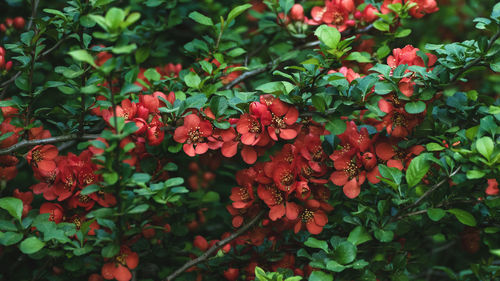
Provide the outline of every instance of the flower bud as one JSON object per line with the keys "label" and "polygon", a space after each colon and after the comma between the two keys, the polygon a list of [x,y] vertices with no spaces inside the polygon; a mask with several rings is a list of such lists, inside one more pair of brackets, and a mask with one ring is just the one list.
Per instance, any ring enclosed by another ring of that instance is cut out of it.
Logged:
{"label": "flower bud", "polygon": [[14,22],[12,18],[6,18],[5,21],[5,25],[6,23],[7,27],[12,27],[12,26]]}
{"label": "flower bud", "polygon": [[13,24],[16,29],[21,30],[24,28],[25,24],[25,19],[22,17],[17,17],[13,19],[15,20],[14,21]]}
{"label": "flower bud", "polygon": [[5,24],[1,23],[3,24],[0,24],[0,31],[2,32],[6,32],[7,28],[6,28]]}
{"label": "flower bud", "polygon": [[302,21],[304,18],[304,8],[299,4],[294,4],[291,9],[290,12],[290,17],[295,21]]}
{"label": "flower bud", "polygon": [[231,281],[236,281],[239,275],[239,269],[235,268],[227,268],[229,269],[225,270],[223,274],[226,280]]}
{"label": "flower bud", "polygon": [[363,11],[362,14],[364,21],[369,22],[369,23],[375,21],[378,17],[375,13],[379,12],[378,11],[374,6],[370,4],[371,5],[367,5]]}
{"label": "flower bud", "polygon": [[13,62],[12,61],[8,61],[5,65],[5,69],[8,71],[12,68],[13,64]]}

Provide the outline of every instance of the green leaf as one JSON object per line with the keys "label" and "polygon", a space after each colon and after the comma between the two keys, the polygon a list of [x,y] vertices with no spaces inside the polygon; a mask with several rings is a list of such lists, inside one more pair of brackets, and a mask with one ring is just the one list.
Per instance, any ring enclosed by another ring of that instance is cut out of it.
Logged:
{"label": "green leaf", "polygon": [[105,16],[105,19],[108,26],[112,29],[116,29],[121,25],[124,20],[126,15],[124,11],[120,8],[112,7],[112,8],[108,10]]}
{"label": "green leaf", "polygon": [[483,177],[487,174],[486,173],[480,170],[468,170],[466,174],[466,177],[469,179],[478,179]]}
{"label": "green leaf", "polygon": [[482,155],[489,161],[492,154],[494,149],[494,145],[493,141],[490,137],[486,136],[485,136],[476,141],[476,148],[478,152]]}
{"label": "green leaf", "polygon": [[398,169],[394,167],[388,167],[385,165],[379,164],[378,167],[379,167],[379,171],[382,177],[392,180],[396,185],[395,187],[401,183],[402,176],[403,176],[402,172]]}
{"label": "green leaf", "polygon": [[394,236],[394,232],[389,230],[377,229],[374,232],[374,234],[375,238],[381,242],[390,242],[393,240]]}
{"label": "green leaf", "polygon": [[445,149],[446,148],[437,143],[428,143],[426,146],[427,151],[441,151]]}
{"label": "green leaf", "polygon": [[430,219],[437,222],[438,221],[442,219],[446,214],[447,213],[443,210],[439,208],[430,208],[428,209],[427,210],[427,214]]}
{"label": "green leaf", "polygon": [[228,25],[238,16],[248,9],[252,7],[252,5],[250,4],[243,4],[245,5],[241,5],[234,8],[229,12],[228,17],[226,21],[226,25]]}
{"label": "green leaf", "polygon": [[328,130],[331,134],[336,135],[342,134],[346,129],[347,126],[345,121],[340,119],[341,118],[335,118],[328,120],[328,121],[325,125],[326,130]]}
{"label": "green leaf", "polygon": [[32,254],[37,252],[41,250],[45,245],[45,243],[40,240],[36,237],[29,237],[20,243],[19,247],[21,251],[22,252],[26,254]]}
{"label": "green leaf", "polygon": [[347,239],[348,241],[357,246],[368,241],[372,240],[372,238],[369,233],[365,230],[363,226],[356,226],[350,233]]}
{"label": "green leaf", "polygon": [[12,197],[3,197],[5,198],[0,198],[0,208],[5,209],[11,216],[15,218],[19,221],[21,220],[23,208],[23,203],[20,199]]}
{"label": "green leaf", "polygon": [[72,59],[74,59],[81,62],[85,62],[93,66],[93,67],[97,67],[97,66],[94,61],[94,58],[85,50],[73,50],[75,51],[70,51],[68,54],[74,58]]}
{"label": "green leaf", "polygon": [[218,193],[213,191],[208,191],[203,197],[201,201],[206,203],[211,202],[218,202],[220,199],[220,197]]}
{"label": "green leaf", "polygon": [[455,209],[450,209],[446,211],[454,215],[462,224],[473,227],[477,225],[476,221],[473,215],[468,212],[461,209],[453,208]]}
{"label": "green leaf", "polygon": [[102,174],[104,180],[108,185],[112,185],[116,183],[118,180],[118,174],[115,172],[107,172]]}
{"label": "green leaf", "polygon": [[320,271],[313,271],[310,275],[308,281],[333,281],[333,276],[324,272]]}
{"label": "green leaf", "polygon": [[226,97],[220,96],[213,96],[210,102],[210,107],[209,107],[215,115],[217,117],[218,117],[224,114],[228,107],[228,102]]}
{"label": "green leaf", "polygon": [[360,63],[368,63],[372,62],[370,54],[366,52],[352,52],[344,59],[347,60],[352,60],[356,61]]}
{"label": "green leaf", "polygon": [[375,93],[379,95],[385,95],[394,91],[395,90],[393,85],[389,82],[380,81],[375,84]]}
{"label": "green leaf", "polygon": [[149,205],[147,204],[141,204],[137,206],[136,206],[127,212],[130,214],[139,214],[144,212],[148,210],[149,209]]}
{"label": "green leaf", "polygon": [[101,255],[105,258],[111,258],[115,256],[119,253],[120,247],[116,244],[110,244],[101,249]]}
{"label": "green leaf", "polygon": [[336,28],[325,25],[320,25],[316,30],[314,34],[314,35],[318,37],[320,41],[328,47],[332,49],[336,49],[337,46],[340,41],[341,37],[340,33]]}
{"label": "green leaf", "polygon": [[341,264],[346,264],[350,263],[355,260],[356,256],[357,249],[355,245],[352,243],[348,241],[344,241],[337,246],[334,251],[334,256],[335,260]]}
{"label": "green leaf", "polygon": [[413,102],[410,102],[405,105],[405,111],[411,114],[416,114],[424,112],[426,108],[426,104],[422,101],[417,101]]}
{"label": "green leaf", "polygon": [[188,17],[201,24],[209,26],[213,26],[214,25],[211,19],[196,11],[189,13]]}
{"label": "green leaf", "polygon": [[385,22],[382,20],[378,20],[374,22],[373,25],[374,28],[381,31],[389,31],[389,24]]}
{"label": "green leaf", "polygon": [[91,194],[95,192],[100,190],[100,189],[99,185],[95,184],[91,185],[90,185],[86,187],[82,190],[80,194],[82,195],[86,195]]}
{"label": "green leaf", "polygon": [[327,242],[322,240],[319,240],[313,237],[309,237],[304,243],[304,245],[312,248],[316,248],[321,249],[326,252],[328,253],[329,251]]}
{"label": "green leaf", "polygon": [[418,184],[426,174],[430,167],[430,165],[427,160],[427,156],[426,154],[422,154],[416,157],[411,161],[406,173],[406,179],[409,186],[412,187]]}
{"label": "green leaf", "polygon": [[165,180],[164,186],[168,188],[169,187],[178,186],[184,183],[184,179],[180,177],[174,177],[176,178],[171,178],[166,181]]}
{"label": "green leaf", "polygon": [[189,72],[184,78],[184,80],[187,86],[191,88],[195,88],[198,89],[201,82],[201,80],[199,76],[195,73],[193,72]]}
{"label": "green leaf", "polygon": [[152,68],[148,68],[144,73],[144,77],[149,80],[152,81],[159,81],[161,78],[160,72],[159,74],[156,69]]}
{"label": "green leaf", "polygon": [[341,272],[346,268],[345,266],[340,264],[334,260],[328,260],[330,261],[326,262],[326,269],[335,272]]}
{"label": "green leaf", "polygon": [[19,242],[23,237],[23,233],[13,232],[7,231],[9,232],[3,232],[5,233],[0,232],[0,244],[6,246],[10,246],[15,244]]}

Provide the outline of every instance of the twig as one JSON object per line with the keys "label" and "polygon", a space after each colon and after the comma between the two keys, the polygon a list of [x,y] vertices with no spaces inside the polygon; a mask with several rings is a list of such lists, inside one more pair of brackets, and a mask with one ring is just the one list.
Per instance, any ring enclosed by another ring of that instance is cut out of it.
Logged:
{"label": "twig", "polygon": [[232,88],[243,81],[249,78],[257,75],[264,72],[269,69],[273,66],[273,62],[270,62],[272,63],[268,63],[265,67],[255,69],[244,73],[226,85],[221,88],[223,90],[227,90]]}
{"label": "twig", "polygon": [[165,281],[169,281],[173,280],[186,270],[191,267],[197,264],[206,260],[214,253],[233,240],[248,230],[252,226],[258,222],[259,222],[265,213],[265,211],[262,211],[250,221],[244,225],[228,237],[218,242],[203,254],[197,258],[189,261],[182,266],[167,277]]}
{"label": "twig", "polygon": [[486,48],[483,52],[483,54],[469,63],[467,64],[462,68],[451,78],[449,83],[451,83],[455,81],[465,72],[472,67],[480,63],[480,62],[483,58],[485,53],[487,53],[489,49],[493,46],[494,42],[500,37],[500,29],[490,40]]}
{"label": "twig", "polygon": [[[407,210],[415,207],[419,205],[420,203],[421,202],[438,188],[446,182],[457,173],[461,168],[461,166],[458,166],[456,170],[451,173],[447,178],[443,179],[434,185],[428,190],[412,204],[407,206],[400,211],[399,213],[401,213]],[[420,210],[422,211],[417,211],[413,213],[403,214],[393,218],[392,221],[399,220],[399,219],[413,215],[420,214],[426,212],[426,210]]]}
{"label": "twig", "polygon": [[0,150],[0,155],[5,155],[26,147],[30,147],[38,145],[42,145],[55,143],[68,141],[80,139],[83,140],[90,140],[98,138],[100,135],[95,134],[84,135],[80,137],[76,134],[69,134],[71,135],[66,135],[48,138],[43,139],[27,140],[23,140],[9,147]]}
{"label": "twig", "polygon": [[[221,88],[223,90],[227,90],[232,88],[236,85],[249,78],[257,75],[264,72],[272,67],[279,59],[275,61],[270,63],[264,67],[255,69],[244,73],[226,85]],[[362,29],[355,31],[350,30],[342,32],[342,36],[347,36],[352,34],[356,34],[363,33],[367,32],[373,28],[372,23],[366,27]],[[297,47],[297,49],[304,49],[314,47],[319,45],[321,41],[313,41]]]}

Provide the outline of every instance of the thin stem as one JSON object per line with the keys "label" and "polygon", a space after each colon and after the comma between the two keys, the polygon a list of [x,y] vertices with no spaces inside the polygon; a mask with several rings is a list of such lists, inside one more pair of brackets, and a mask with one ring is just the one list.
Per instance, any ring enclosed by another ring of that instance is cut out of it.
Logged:
{"label": "thin stem", "polygon": [[500,29],[490,40],[486,48],[480,56],[469,63],[467,64],[456,73],[450,80],[450,84],[454,82],[464,73],[469,69],[476,65],[480,63],[484,56],[489,50],[493,45],[496,40],[500,37]]}
{"label": "thin stem", "polygon": [[206,260],[214,253],[233,240],[247,231],[251,227],[255,224],[260,221],[260,220],[266,212],[262,211],[250,221],[244,225],[228,237],[216,243],[209,249],[204,253],[195,259],[189,261],[175,271],[166,278],[166,281],[170,281],[173,280],[186,270],[191,267]]}
{"label": "thin stem", "polygon": [[9,147],[0,150],[0,155],[5,155],[27,147],[32,147],[38,145],[43,145],[75,140],[81,139],[82,140],[90,140],[95,139],[100,136],[96,134],[91,134],[80,136],[77,134],[69,134],[71,135],[66,135],[42,139],[28,140],[23,140]]}

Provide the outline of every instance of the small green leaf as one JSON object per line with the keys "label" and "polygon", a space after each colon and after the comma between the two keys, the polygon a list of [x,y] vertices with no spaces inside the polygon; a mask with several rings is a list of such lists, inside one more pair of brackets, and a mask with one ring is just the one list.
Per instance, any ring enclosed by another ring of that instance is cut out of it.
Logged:
{"label": "small green leaf", "polygon": [[142,213],[148,210],[149,209],[149,205],[147,204],[141,204],[137,206],[136,206],[127,212],[130,214],[137,214]]}
{"label": "small green leaf", "polygon": [[45,245],[45,243],[40,240],[36,237],[29,237],[20,243],[19,247],[21,251],[22,252],[26,254],[32,254],[37,252],[41,250]]}
{"label": "small green leaf", "polygon": [[82,195],[86,195],[91,194],[95,192],[100,190],[100,187],[96,184],[92,184],[94,185],[90,185],[86,187],[82,190],[80,194]]}
{"label": "small green leaf", "polygon": [[13,217],[20,221],[22,216],[23,207],[23,203],[20,199],[12,197],[3,197],[5,198],[0,198],[0,208],[4,209]]}
{"label": "small green leaf", "polygon": [[379,95],[385,95],[394,91],[395,90],[393,85],[391,83],[382,81],[381,82],[377,82],[375,85],[375,93]]}
{"label": "small green leaf", "polygon": [[316,248],[321,249],[326,252],[328,253],[329,251],[327,242],[322,240],[319,240],[313,237],[309,237],[304,243],[304,245],[312,248]]}
{"label": "small green leaf", "polygon": [[235,18],[248,9],[252,7],[252,5],[250,4],[243,4],[245,5],[241,5],[234,8],[229,12],[228,17],[226,21],[226,25],[229,25]]}
{"label": "small green leaf", "polygon": [[334,251],[334,256],[335,260],[341,264],[346,264],[350,263],[355,260],[356,256],[357,249],[355,245],[352,243],[348,241],[344,241],[337,246]]}
{"label": "small green leaf", "polygon": [[189,13],[188,17],[201,24],[209,26],[213,26],[214,25],[211,19],[196,11]]}
{"label": "small green leaf", "polygon": [[340,33],[336,28],[325,25],[320,25],[316,30],[314,34],[314,35],[318,37],[319,40],[328,47],[332,49],[336,49],[337,46],[340,41],[341,37]]}
{"label": "small green leaf", "polygon": [[427,210],[427,214],[430,219],[437,222],[438,221],[442,219],[446,214],[447,213],[443,210],[439,208],[430,208],[428,209]]}
{"label": "small green leaf", "polygon": [[478,179],[483,177],[487,174],[483,171],[479,170],[468,170],[466,174],[466,177],[469,179]]}
{"label": "small green leaf", "polygon": [[102,174],[104,180],[107,184],[111,185],[115,184],[118,180],[118,174],[115,172],[107,172]]}
{"label": "small green leaf", "polygon": [[344,59],[347,60],[351,60],[356,61],[360,63],[368,63],[372,62],[370,54],[366,52],[352,52]]}
{"label": "small green leaf", "polygon": [[120,247],[116,244],[110,244],[101,249],[101,255],[105,258],[111,258],[115,256],[119,253]]}
{"label": "small green leaf", "polygon": [[450,209],[446,211],[454,215],[462,224],[473,227],[477,225],[476,221],[473,215],[468,212],[461,209],[453,208],[455,209]]}
{"label": "small green leaf", "polygon": [[169,187],[178,186],[184,183],[184,179],[180,177],[174,177],[176,178],[171,178],[166,181],[165,180],[164,186],[168,188]]}
{"label": "small green leaf", "polygon": [[357,246],[365,242],[372,240],[372,238],[369,233],[365,230],[363,226],[356,226],[350,233],[347,239],[350,242]]}
{"label": "small green leaf", "polygon": [[188,87],[198,89],[201,82],[201,80],[199,76],[195,73],[193,72],[189,72],[184,78],[184,80],[186,84]]}
{"label": "small green leaf", "polygon": [[445,149],[446,148],[437,143],[428,143],[426,146],[427,151],[441,151]]}
{"label": "small green leaf", "polygon": [[335,272],[341,272],[346,268],[345,266],[340,264],[334,260],[328,260],[330,261],[326,262],[326,269]]}
{"label": "small green leaf", "polygon": [[0,245],[6,246],[10,246],[15,244],[19,242],[23,237],[23,233],[13,232],[7,231],[9,232],[3,232],[5,233],[0,232]]}
{"label": "small green leaf", "polygon": [[203,197],[201,201],[206,203],[211,202],[218,202],[220,199],[220,197],[218,193],[213,191],[208,191]]}
{"label": "small green leaf", "polygon": [[73,58],[74,59],[81,62],[85,62],[93,66],[93,67],[97,67],[97,65],[96,65],[93,57],[85,50],[73,50],[75,51],[70,51],[68,54],[72,56]]}
{"label": "small green leaf", "polygon": [[324,273],[326,272],[319,271],[315,270],[317,271],[313,271],[310,275],[308,281],[333,281],[333,276],[330,274]]}
{"label": "small green leaf", "polygon": [[394,236],[394,232],[389,230],[377,229],[374,232],[374,234],[375,238],[381,242],[390,242],[393,240]]}
{"label": "small green leaf", "polygon": [[424,112],[426,108],[426,104],[422,101],[417,101],[413,102],[410,102],[405,105],[405,111],[411,114],[416,114]]}
{"label": "small green leaf", "polygon": [[494,145],[493,141],[490,137],[486,136],[485,136],[476,141],[476,147],[477,151],[487,159],[490,160],[490,158],[492,154],[494,149]]}
{"label": "small green leaf", "polygon": [[426,154],[422,154],[416,157],[411,161],[406,173],[406,179],[409,186],[412,187],[416,185],[420,182],[427,172],[429,170],[430,166],[426,158],[427,156]]}
{"label": "small green leaf", "polygon": [[326,130],[328,130],[331,134],[336,135],[343,134],[346,129],[347,126],[345,121],[340,119],[341,118],[333,118],[329,120],[328,121],[325,125]]}

